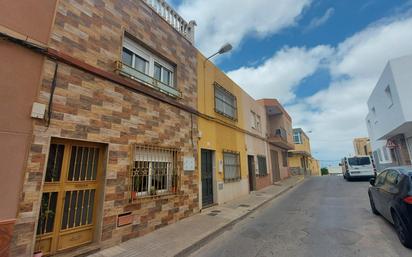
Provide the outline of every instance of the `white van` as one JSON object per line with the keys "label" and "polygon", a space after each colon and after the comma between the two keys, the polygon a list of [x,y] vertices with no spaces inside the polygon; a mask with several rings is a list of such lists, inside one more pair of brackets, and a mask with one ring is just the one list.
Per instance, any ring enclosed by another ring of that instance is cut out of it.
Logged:
{"label": "white van", "polygon": [[341,163],[340,166],[342,167],[342,171],[343,175],[346,180],[349,180],[353,178],[370,178],[375,177],[375,171],[372,160],[370,156],[356,156],[352,157],[347,157],[343,158]]}

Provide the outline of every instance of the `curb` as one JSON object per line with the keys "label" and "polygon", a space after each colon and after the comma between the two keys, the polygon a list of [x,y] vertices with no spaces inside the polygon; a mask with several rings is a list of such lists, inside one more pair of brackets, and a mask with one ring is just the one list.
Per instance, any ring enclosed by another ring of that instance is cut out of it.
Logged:
{"label": "curb", "polygon": [[248,212],[233,220],[212,232],[204,237],[193,244],[185,248],[173,256],[176,257],[184,257],[188,256],[192,253],[199,249],[215,238],[231,228],[237,223],[241,221],[253,213],[257,210],[288,191],[301,183],[306,178],[302,177],[304,178],[299,179],[296,183],[287,187],[283,190],[277,193],[271,197],[265,200],[253,208]]}

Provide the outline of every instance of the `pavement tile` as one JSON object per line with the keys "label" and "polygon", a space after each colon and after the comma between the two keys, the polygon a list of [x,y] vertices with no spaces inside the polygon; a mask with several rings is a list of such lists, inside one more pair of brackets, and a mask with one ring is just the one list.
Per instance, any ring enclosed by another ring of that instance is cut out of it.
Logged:
{"label": "pavement tile", "polygon": [[302,176],[294,176],[276,184],[226,203],[205,209],[200,213],[155,231],[142,237],[132,239],[113,247],[108,248],[89,256],[93,257],[160,257],[183,256],[201,246],[228,226],[232,225],[259,207],[297,184],[304,179]]}

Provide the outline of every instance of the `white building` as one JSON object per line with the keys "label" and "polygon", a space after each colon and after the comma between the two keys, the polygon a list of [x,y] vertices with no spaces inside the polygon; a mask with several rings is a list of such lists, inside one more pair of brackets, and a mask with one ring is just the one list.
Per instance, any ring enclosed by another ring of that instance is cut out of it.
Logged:
{"label": "white building", "polygon": [[396,58],[389,61],[384,70],[368,101],[368,107],[369,111],[366,120],[368,131],[371,142],[374,160],[378,170],[380,170],[388,166],[399,165],[411,165],[412,135],[412,55]]}

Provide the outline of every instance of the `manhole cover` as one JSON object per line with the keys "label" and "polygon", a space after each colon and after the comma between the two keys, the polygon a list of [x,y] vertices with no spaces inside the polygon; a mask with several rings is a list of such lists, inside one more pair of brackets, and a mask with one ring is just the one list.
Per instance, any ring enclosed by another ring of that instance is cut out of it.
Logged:
{"label": "manhole cover", "polygon": [[241,204],[237,207],[250,207],[250,205],[242,204]]}

